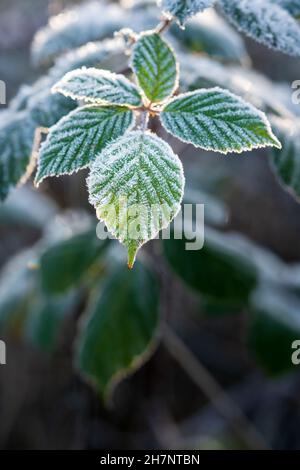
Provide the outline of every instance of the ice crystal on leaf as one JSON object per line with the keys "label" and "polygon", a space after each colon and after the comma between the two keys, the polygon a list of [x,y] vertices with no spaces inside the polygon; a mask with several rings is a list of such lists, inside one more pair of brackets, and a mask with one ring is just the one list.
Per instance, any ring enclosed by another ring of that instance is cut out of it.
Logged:
{"label": "ice crystal on leaf", "polygon": [[292,16],[296,18],[300,18],[300,1],[298,0],[272,0],[272,2],[280,6],[288,11]]}
{"label": "ice crystal on leaf", "polygon": [[158,2],[166,12],[177,18],[178,22],[182,25],[186,22],[188,18],[198,13],[203,11],[207,8],[213,6],[216,0],[159,0]]}
{"label": "ice crystal on leaf", "polygon": [[289,14],[288,10],[275,3],[270,0],[219,0],[223,11],[226,16],[238,29],[257,41],[269,47],[293,56],[300,56],[300,27],[296,20]]}
{"label": "ice crystal on leaf", "polygon": [[133,50],[131,65],[136,76],[139,84],[148,99],[152,102],[160,102],[172,95],[178,85],[178,68],[174,54],[172,50],[166,42],[156,33],[146,33],[141,36],[137,42]]}
{"label": "ice crystal on leaf", "polygon": [[234,152],[238,153],[256,148],[271,146],[281,147],[280,143],[273,133],[265,114],[228,91],[217,88],[204,89],[180,95],[174,98],[165,106],[161,115],[161,121],[168,132],[183,141],[204,149],[216,151],[223,153]]}
{"label": "ice crystal on leaf", "polygon": [[51,130],[41,148],[40,152],[36,182],[38,184],[46,177],[72,173],[88,166],[94,159],[97,154],[108,144],[122,135],[134,125],[134,116],[132,111],[127,108],[115,106],[97,107],[92,105],[77,109],[60,120]]}
{"label": "ice crystal on leaf", "polygon": [[81,68],[68,73],[53,87],[52,91],[61,93],[76,100],[82,100],[89,103],[127,105],[136,107],[141,105],[141,99],[137,87],[122,75],[112,73],[106,70],[101,70],[94,68]]}
{"label": "ice crystal on leaf", "polygon": [[184,189],[184,180],[182,164],[169,145],[154,134],[148,132],[134,131],[120,138],[102,151],[91,166],[90,174],[88,179],[89,201],[96,207],[98,219],[104,221],[109,231],[128,248],[128,265],[132,267],[138,250],[146,242],[156,236],[161,229],[167,227],[179,211]]}

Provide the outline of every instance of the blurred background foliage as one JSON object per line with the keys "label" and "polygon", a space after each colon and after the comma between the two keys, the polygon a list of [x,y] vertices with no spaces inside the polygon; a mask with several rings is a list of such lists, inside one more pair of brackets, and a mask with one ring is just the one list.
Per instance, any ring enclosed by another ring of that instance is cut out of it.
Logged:
{"label": "blurred background foliage", "polygon": [[[276,133],[284,145],[282,152],[256,151],[239,156],[208,153],[167,138],[183,161],[187,182],[185,202],[205,204],[205,245],[201,251],[185,251],[185,240],[154,240],[144,248],[136,267],[130,273],[117,241],[96,239],[96,218],[87,202],[85,172],[57,179],[49,179],[36,191],[31,184],[12,190],[0,209],[0,265],[0,337],[6,341],[8,364],[0,369],[0,448],[51,449],[150,449],[157,448],[192,449],[228,449],[245,448],[300,449],[298,426],[300,421],[299,372],[291,361],[291,343],[300,336],[300,217],[299,194],[300,107],[292,104],[290,82],[298,78],[299,60],[268,49],[240,36],[218,13],[210,10],[188,23],[184,30],[173,25],[167,38],[179,52],[183,91],[218,85],[233,91],[267,112]],[[0,135],[1,150],[16,132],[26,148],[30,148],[36,125],[50,126],[75,105],[49,94],[50,86],[67,71],[80,66],[98,66],[119,71],[126,70],[126,56],[121,38],[112,39],[114,31],[127,26],[142,30],[154,26],[159,16],[151,1],[140,1],[120,6],[117,1],[112,3],[50,0],[2,0],[0,7],[0,77],[7,85],[9,111],[2,107]],[[48,17],[78,3],[80,11],[60,17],[46,26]]]}

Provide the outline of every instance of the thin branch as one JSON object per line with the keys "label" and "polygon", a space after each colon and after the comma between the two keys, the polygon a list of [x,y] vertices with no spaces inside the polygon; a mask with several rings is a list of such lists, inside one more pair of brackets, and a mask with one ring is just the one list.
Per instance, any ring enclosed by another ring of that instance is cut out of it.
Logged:
{"label": "thin branch", "polygon": [[197,385],[223,417],[229,421],[236,434],[243,439],[249,448],[257,450],[267,450],[269,448],[263,437],[252,424],[244,413],[223,389],[205,367],[186,346],[178,336],[166,324],[163,339],[163,341],[168,351],[177,361],[196,385]]}
{"label": "thin branch", "polygon": [[163,33],[169,28],[173,21],[173,17],[171,16],[166,16],[158,25],[155,30],[155,31],[157,34],[161,34]]}

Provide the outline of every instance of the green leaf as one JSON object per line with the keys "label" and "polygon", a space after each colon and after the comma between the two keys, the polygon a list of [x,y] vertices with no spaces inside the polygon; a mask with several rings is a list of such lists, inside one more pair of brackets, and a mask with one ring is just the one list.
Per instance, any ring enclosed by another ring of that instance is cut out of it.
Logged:
{"label": "green leaf", "polygon": [[192,288],[204,296],[206,300],[210,300],[218,303],[223,302],[232,307],[240,307],[246,305],[250,294],[256,286],[257,280],[257,271],[255,266],[244,253],[243,250],[237,248],[234,239],[232,240],[230,236],[223,234],[219,234],[211,229],[205,228],[205,240],[203,248],[199,250],[186,250],[186,242],[192,240],[187,240],[187,235],[180,239],[176,239],[171,235],[170,240],[164,240],[164,252],[167,259],[174,271]]}
{"label": "green leaf", "polygon": [[52,89],[53,93],[58,92],[75,100],[81,100],[89,103],[100,104],[109,104],[126,105],[136,107],[141,106],[141,99],[138,90],[135,85],[122,75],[112,73],[106,70],[102,70],[94,68],[84,68],[84,67],[67,73]]}
{"label": "green leaf", "polygon": [[215,0],[159,0],[159,3],[166,12],[177,18],[180,24],[182,25],[186,22],[188,18],[212,6],[215,2]]}
{"label": "green leaf", "polygon": [[36,124],[25,112],[14,113],[4,112],[0,117],[1,120],[0,125],[0,199],[4,200],[9,192],[10,188],[19,183],[26,172],[31,173],[31,167],[30,163]]}
{"label": "green leaf", "polygon": [[33,345],[45,352],[52,353],[57,346],[66,317],[71,314],[76,304],[75,302],[79,298],[72,293],[60,298],[49,298],[39,297],[27,316],[24,327],[24,336]]}
{"label": "green leaf", "polygon": [[131,65],[139,84],[147,98],[152,102],[160,102],[172,95],[178,86],[178,66],[173,52],[169,45],[161,38],[159,34],[153,33],[146,33],[140,36],[133,49]]}
{"label": "green leaf", "polygon": [[96,207],[98,219],[104,221],[109,231],[128,248],[128,266],[132,267],[138,250],[144,243],[156,236],[161,229],[167,227],[172,219],[179,211],[184,189],[184,180],[182,164],[169,145],[155,135],[148,132],[135,131],[123,136],[101,152],[92,165],[88,180],[89,200]]}
{"label": "green leaf", "polygon": [[141,366],[154,350],[159,322],[159,290],[157,280],[149,269],[138,262],[134,271],[130,272],[124,267],[119,268],[115,273],[108,278],[97,301],[91,305],[87,314],[86,322],[80,332],[77,342],[76,362],[81,373],[95,384],[98,390],[107,398],[118,381]]}
{"label": "green leaf", "polygon": [[59,242],[52,246],[43,253],[40,260],[40,271],[42,286],[45,292],[56,294],[65,292],[74,286],[78,284],[91,266],[95,263],[103,253],[107,246],[108,240],[99,240],[96,236],[95,230],[91,230],[74,236],[66,240]]}
{"label": "green leaf", "polygon": [[300,298],[297,296],[275,284],[274,286],[263,286],[255,292],[252,301],[248,341],[251,349],[257,359],[268,373],[274,374],[278,374],[295,368],[292,362],[291,357],[293,352],[292,348],[292,344],[294,340],[299,338],[300,332]]}
{"label": "green leaf", "polygon": [[239,153],[256,148],[271,146],[281,147],[280,143],[273,133],[265,114],[228,91],[217,88],[204,89],[180,95],[172,99],[164,108],[160,116],[162,123],[168,132],[185,142],[191,143],[195,146],[208,150],[217,151],[222,153],[235,152]]}
{"label": "green leaf", "polygon": [[96,156],[103,148],[114,140],[121,136],[129,129],[133,127],[135,121],[133,112],[127,108],[115,106],[97,107],[90,105],[75,110],[68,115],[62,118],[50,131],[46,140],[41,147],[38,165],[38,170],[35,181],[37,185],[41,183],[43,179],[49,176],[56,176],[64,174],[69,174],[89,166]]}
{"label": "green leaf", "polygon": [[219,0],[221,6],[224,13],[231,23],[248,36],[261,43],[271,48],[293,56],[300,57],[300,28],[297,22],[289,13],[286,9],[267,0]]}
{"label": "green leaf", "polygon": [[[184,29],[180,28],[175,24],[170,27],[170,33],[183,45],[189,50],[196,52],[205,52],[211,57],[224,61],[245,62],[248,58],[247,52],[243,41],[240,35],[212,9],[211,9],[193,19],[188,21]],[[190,59],[198,64],[199,57],[195,62],[195,55]],[[183,51],[184,56],[186,57],[185,51]]]}
{"label": "green leaf", "polygon": [[273,115],[271,119],[272,124],[282,143],[282,150],[272,149],[271,156],[271,163],[273,170],[283,187],[291,193],[295,198],[300,198],[300,121],[295,118],[281,118]]}

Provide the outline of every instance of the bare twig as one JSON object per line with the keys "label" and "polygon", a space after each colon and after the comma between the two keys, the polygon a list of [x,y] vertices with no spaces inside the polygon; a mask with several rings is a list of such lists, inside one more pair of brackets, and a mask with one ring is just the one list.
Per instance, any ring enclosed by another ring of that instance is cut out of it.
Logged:
{"label": "bare twig", "polygon": [[244,413],[222,388],[210,373],[186,346],[178,336],[166,325],[163,338],[163,341],[168,351],[178,362],[193,381],[208,398],[219,412],[224,417],[229,421],[233,429],[238,436],[242,438],[249,448],[259,450],[263,449],[265,450],[269,448],[262,435],[256,429],[248,419]]}

